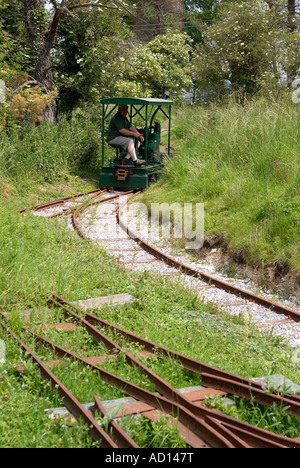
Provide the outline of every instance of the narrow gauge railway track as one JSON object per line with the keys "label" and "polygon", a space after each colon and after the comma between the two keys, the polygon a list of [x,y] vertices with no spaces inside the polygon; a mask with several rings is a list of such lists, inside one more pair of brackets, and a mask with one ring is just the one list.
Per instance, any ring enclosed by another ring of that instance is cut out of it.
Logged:
{"label": "narrow gauge railway track", "polygon": [[[86,361],[36,335],[36,339],[45,346],[51,346],[60,357],[65,356],[77,360],[95,368],[104,380],[121,389],[139,402],[143,402],[149,407],[161,410],[179,419],[180,429],[192,447],[204,446],[215,447],[300,447],[299,438],[294,439],[278,436],[248,424],[240,422],[207,408],[200,407],[153,373],[130,354],[125,355],[130,365],[140,366],[154,384],[158,393],[154,395],[134,385],[108,373],[95,364]],[[300,417],[300,397],[292,396],[275,395],[265,391],[259,384],[211,367],[145,340],[95,317],[90,314],[85,314],[84,325],[96,341],[102,340],[110,351],[114,350],[121,351],[119,347],[103,334],[94,331],[94,324],[99,325],[116,330],[130,340],[138,342],[148,353],[158,349],[164,355],[176,357],[183,367],[201,375],[201,382],[204,386],[253,400],[258,403],[268,406],[284,404],[292,415]],[[300,316],[298,312],[223,282],[181,263],[157,249],[141,238],[127,226],[122,217],[122,211],[125,205],[118,198],[129,194],[133,196],[133,192],[110,193],[96,190],[89,193],[89,199],[63,209],[58,213],[50,214],[51,217],[67,214],[71,215],[72,223],[74,227],[82,237],[88,241],[93,241],[81,224],[79,218],[91,205],[108,203],[113,202],[115,212],[113,216],[127,238],[139,243],[138,250],[144,250],[153,256],[152,261],[161,261],[189,276],[199,279],[209,285],[224,289],[234,295],[260,305],[273,312],[282,314],[291,321],[299,322]],[[75,313],[70,311],[70,304],[58,297],[54,297],[49,301],[57,307],[62,307],[66,314]],[[51,201],[46,207],[42,204],[31,208],[38,211],[50,209],[56,204]],[[78,410],[71,409],[74,403],[69,404],[69,397],[63,397],[67,407],[76,415]],[[104,411],[99,398],[95,397],[95,409]],[[64,202],[61,198],[56,205],[63,206]],[[98,427],[95,438],[101,439]],[[88,421],[87,415],[83,420]],[[42,368],[42,374],[46,371]],[[104,445],[112,442],[104,442]]]}
{"label": "narrow gauge railway track", "polygon": [[[198,270],[177,260],[176,259],[160,250],[139,236],[123,219],[122,213],[128,200],[118,202],[117,199],[127,196],[133,197],[141,191],[118,192],[113,194],[106,190],[97,189],[92,191],[44,203],[20,210],[20,213],[30,210],[39,212],[59,206],[86,195],[90,195],[89,199],[82,203],[78,203],[74,206],[63,209],[60,213],[50,214],[49,218],[69,214],[71,214],[72,223],[79,235],[87,241],[91,240],[80,225],[79,217],[85,210],[93,205],[115,202],[115,212],[112,217],[116,217],[116,222],[128,237],[137,243],[139,247],[153,256],[152,261],[160,260],[166,264],[177,269],[186,275],[199,279],[210,286],[214,286],[236,296],[240,299],[244,299],[262,306],[271,311],[282,315],[293,321],[300,322],[300,313],[279,303],[273,302],[244,289],[242,289]],[[112,240],[109,236],[107,239],[100,238],[101,241]],[[144,260],[146,262],[152,260]]]}
{"label": "narrow gauge railway track", "polygon": [[286,316],[296,321],[300,321],[300,313],[297,312],[280,304],[272,302],[267,299],[242,289],[220,280],[210,275],[205,274],[195,269],[176,260],[150,244],[143,239],[126,224],[122,217],[122,212],[125,205],[123,204],[118,207],[117,214],[117,221],[124,231],[132,238],[145,250],[169,265],[178,269],[182,272],[190,276],[197,277],[208,284],[213,285],[240,298],[249,300],[275,312]]}
{"label": "narrow gauge railway track", "polygon": [[[271,406],[275,403],[280,407],[283,403],[288,407],[287,411],[296,417],[300,417],[300,396],[292,395],[289,397],[285,397],[278,395],[273,395],[265,392],[260,384],[214,367],[193,359],[140,337],[89,313],[85,311],[85,321],[92,325],[99,325],[105,328],[110,329],[123,336],[129,341],[141,345],[146,352],[153,354],[158,352],[167,357],[171,357],[181,364],[184,368],[201,376],[201,381],[203,385],[207,386],[251,400],[266,406]],[[49,301],[50,304],[63,309],[65,315],[77,320],[79,316],[71,310],[75,306],[56,295],[55,295]],[[108,340],[107,345],[108,349],[120,349]],[[103,341],[107,338],[103,336]]]}
{"label": "narrow gauge railway track", "polygon": [[[111,218],[115,218],[118,225],[128,237],[135,242],[138,246],[137,248],[118,248],[114,247],[108,251],[132,252],[132,256],[136,255],[137,249],[145,251],[153,257],[151,258],[134,259],[122,264],[134,264],[155,262],[159,260],[170,267],[175,269],[186,275],[199,280],[208,286],[212,286],[224,291],[241,300],[249,301],[249,304],[256,304],[270,311],[279,315],[278,323],[283,323],[300,322],[300,313],[294,309],[272,301],[264,297],[256,295],[250,291],[243,289],[205,273],[184,263],[165,253],[145,240],[134,231],[123,218],[122,213],[128,200],[118,202],[117,198],[122,198],[123,195],[134,197],[138,192],[128,192],[118,193],[115,195],[110,195],[94,203],[106,203],[115,202],[115,213],[112,214]],[[83,214],[88,204],[82,204],[75,209],[72,214],[72,222],[79,235],[88,241],[92,240],[80,225],[79,216]],[[101,237],[100,240],[103,244],[113,240],[108,234],[107,239]],[[124,237],[118,240],[127,240]],[[98,242],[97,238],[94,239]]]}
{"label": "narrow gauge railway track", "polygon": [[46,202],[26,208],[19,210],[19,213],[24,213],[29,210],[34,211],[40,211],[59,206],[66,204],[68,202],[70,202],[82,197],[89,195],[93,196],[97,196],[106,191],[104,191],[100,189],[96,189],[88,192],[78,193],[78,194],[62,198]]}
{"label": "narrow gauge railway track", "polygon": [[[176,420],[179,431],[189,445],[194,448],[206,447],[221,448],[300,448],[300,438],[292,439],[278,435],[218,412],[189,399],[143,364],[132,354],[124,351],[119,345],[98,329],[95,325],[109,327],[120,333],[128,339],[143,345],[145,349],[151,353],[161,352],[166,356],[176,356],[184,367],[201,375],[201,383],[209,389],[215,389],[214,383],[221,381],[225,382],[226,393],[234,393],[246,383],[241,392],[243,397],[248,392],[248,399],[259,400],[262,394],[263,401],[268,405],[279,404],[288,405],[290,413],[300,417],[300,398],[296,396],[279,396],[261,390],[257,384],[199,362],[150,342],[101,320],[85,312],[83,319],[81,311],[58,296],[49,299],[49,305],[61,311],[65,318],[76,321],[76,327],[84,327],[91,337],[98,343],[104,343],[109,353],[124,353],[128,364],[140,367],[155,386],[155,393],[143,389],[103,369],[95,363],[97,358],[82,358],[50,341],[26,327],[22,328],[27,333],[27,337],[29,333],[39,345],[54,352],[59,358],[75,360],[99,373],[102,380],[135,399],[137,403],[146,405],[147,411],[143,413],[146,417],[155,410],[169,415]],[[137,444],[125,433],[115,421],[110,423],[111,433],[107,434],[95,419],[95,412],[99,411],[103,415],[105,410],[99,397],[95,395],[95,404],[90,410],[86,409],[59,380],[44,362],[11,330],[3,319],[2,326],[19,344],[27,356],[31,358],[40,370],[42,378],[51,382],[53,387],[57,389],[64,403],[75,418],[81,418],[89,427],[89,432],[93,439],[99,442],[101,447],[108,448],[138,448]],[[3,318],[8,314],[2,313]]]}

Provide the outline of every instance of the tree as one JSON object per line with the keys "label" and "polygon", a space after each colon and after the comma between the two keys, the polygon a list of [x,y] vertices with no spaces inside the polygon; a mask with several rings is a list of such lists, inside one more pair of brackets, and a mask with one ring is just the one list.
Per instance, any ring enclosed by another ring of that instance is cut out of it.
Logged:
{"label": "tree", "polygon": [[171,94],[172,99],[181,101],[183,96],[184,90],[192,85],[191,78],[191,70],[190,57],[191,47],[189,38],[187,34],[182,32],[170,29],[164,34],[157,36],[143,47],[136,49],[133,57],[130,76],[132,81],[139,84],[143,90],[146,90],[150,96],[161,97],[167,89]]}
{"label": "tree", "polygon": [[[26,46],[25,37],[25,32],[22,9],[20,9],[20,4],[15,0],[11,0],[9,5],[0,0],[0,61],[1,65],[0,74],[1,79],[9,81],[11,74],[19,74],[30,68],[31,60],[29,47]],[[11,69],[11,73],[7,72]]]}
{"label": "tree", "polygon": [[286,22],[288,33],[287,32],[286,37],[288,48],[287,61],[286,65],[287,79],[287,84],[290,89],[293,83],[297,76],[300,66],[300,56],[299,52],[300,48],[300,41],[299,28],[297,24],[296,9],[296,0],[288,0],[287,8],[288,8],[287,22]]}
{"label": "tree", "polygon": [[[63,11],[56,5],[54,14],[51,21],[46,10],[45,1],[43,0],[22,0],[24,7],[24,14],[28,40],[31,48],[31,52],[34,60],[34,68],[33,75],[36,80],[44,86],[47,93],[53,91],[53,79],[51,59],[51,51],[55,43],[58,24]],[[45,114],[51,123],[55,120],[55,115],[56,107],[55,100],[52,100]]]}
{"label": "tree", "polygon": [[185,22],[185,27],[187,32],[190,36],[194,44],[203,43],[203,24],[210,24],[216,19],[217,15],[218,8],[220,4],[219,0],[184,0],[184,4],[185,10],[184,14]]}
{"label": "tree", "polygon": [[84,54],[79,60],[81,68],[81,89],[86,90],[85,97],[91,101],[98,102],[101,97],[116,95],[135,97],[162,97],[165,90],[171,91],[172,99],[182,100],[183,89],[191,85],[190,48],[188,35],[175,30],[169,30],[164,34],[156,36],[153,40],[146,43],[137,43],[134,37],[123,36],[121,41],[120,36],[116,35],[104,36],[98,35],[98,30],[91,29],[90,36],[93,40]]}
{"label": "tree", "polygon": [[147,0],[149,1],[141,0],[131,0],[131,3],[137,6],[136,17],[133,23],[133,30],[138,37],[147,41],[152,39],[156,36],[165,33],[167,29],[172,29],[183,30],[183,16],[184,4],[183,0]]}
{"label": "tree", "polygon": [[115,84],[125,72],[124,68],[125,56],[127,63],[130,58],[131,42],[133,35],[125,21],[120,21],[120,15],[117,11],[114,15],[109,9],[103,10],[93,9],[89,11],[78,11],[76,17],[66,16],[60,23],[57,36],[57,41],[52,58],[54,69],[54,78],[58,91],[58,112],[69,112],[87,103],[99,102],[102,97],[106,97],[113,93]]}
{"label": "tree", "polygon": [[31,63],[29,50],[17,35],[22,35],[22,30],[18,15],[14,16],[7,15],[8,11],[7,6],[2,4],[0,8],[2,15],[0,22],[0,41],[1,45],[0,52],[0,79],[4,81],[6,101],[0,105],[0,126],[18,126],[22,123],[27,122],[37,122],[41,120],[44,108],[48,105],[53,96],[45,93],[34,78],[28,75],[28,71]]}
{"label": "tree", "polygon": [[278,9],[278,4],[269,8],[264,0],[223,2],[218,11],[218,19],[210,26],[206,27],[204,42],[196,48],[195,59],[195,75],[201,88],[213,90],[220,96],[225,91],[224,82],[230,82],[232,91],[243,100],[246,95],[250,96],[257,92],[266,82],[269,86],[279,86],[283,79],[282,70],[288,66],[289,59],[293,64],[293,70],[299,56],[292,53],[296,48],[290,49],[289,44],[294,41],[299,44],[299,34],[297,40],[293,32],[285,30],[283,26],[285,15],[285,9]]}
{"label": "tree", "polygon": [[[85,3],[84,0],[59,0],[50,0],[51,9],[46,9],[46,0],[22,0],[24,8],[24,13],[27,35],[31,50],[34,62],[33,78],[43,86],[47,93],[51,93],[54,88],[53,74],[51,53],[56,42],[58,27],[61,19],[67,15],[74,17],[74,12],[94,8],[116,10],[120,11],[122,7],[122,3],[118,1],[118,6],[113,6],[106,4],[104,0],[104,4],[95,1],[91,3]],[[50,105],[46,110],[45,115],[50,122],[54,122],[56,113],[56,102],[54,98]]]}

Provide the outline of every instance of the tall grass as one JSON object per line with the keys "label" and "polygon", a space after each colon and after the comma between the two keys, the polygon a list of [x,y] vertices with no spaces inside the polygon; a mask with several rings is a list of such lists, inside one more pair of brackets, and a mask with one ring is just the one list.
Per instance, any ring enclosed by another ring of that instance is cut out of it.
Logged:
{"label": "tall grass", "polygon": [[0,183],[7,179],[34,178],[49,182],[53,182],[68,172],[99,170],[99,159],[100,137],[99,133],[100,123],[97,113],[82,112],[75,115],[70,119],[62,117],[55,126],[43,121],[39,126],[28,125],[20,128],[0,128],[0,138],[1,142],[0,153]]}
{"label": "tall grass", "polygon": [[276,102],[259,99],[242,107],[232,103],[222,107],[186,107],[176,113],[173,119],[172,140],[176,156],[168,161],[165,177],[159,186],[153,186],[144,198],[153,201],[205,202],[205,235],[215,233],[221,235],[231,249],[243,249],[245,255],[251,262],[262,265],[271,265],[276,261],[286,262],[292,268],[300,272],[299,235],[300,208],[299,133],[300,123],[299,112],[300,108],[289,99]]}

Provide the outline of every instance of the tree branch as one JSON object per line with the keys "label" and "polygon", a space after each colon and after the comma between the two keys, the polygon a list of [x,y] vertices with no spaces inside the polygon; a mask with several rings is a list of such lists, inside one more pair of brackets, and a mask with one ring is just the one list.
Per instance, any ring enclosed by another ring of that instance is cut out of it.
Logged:
{"label": "tree branch", "polygon": [[123,9],[131,16],[137,19],[139,19],[143,21],[144,23],[149,24],[144,19],[139,17],[135,15],[122,4],[121,2],[117,0],[112,0],[115,1],[113,2],[117,4]]}
{"label": "tree branch", "polygon": [[12,95],[16,93],[26,86],[33,84],[35,84],[45,89],[46,93],[48,94],[47,90],[43,84],[34,79],[30,79],[30,80],[17,87],[15,90],[11,91],[11,93]]}
{"label": "tree branch", "polygon": [[3,34],[10,39],[16,42],[26,45],[27,43],[26,41],[7,32],[8,31],[3,31]]}
{"label": "tree branch", "polygon": [[76,4],[68,7],[68,10],[70,10],[78,8],[83,8],[92,6],[93,7],[97,7],[101,8],[110,9],[120,10],[120,8],[118,7],[114,7],[101,4],[95,3],[85,3],[81,4]]}

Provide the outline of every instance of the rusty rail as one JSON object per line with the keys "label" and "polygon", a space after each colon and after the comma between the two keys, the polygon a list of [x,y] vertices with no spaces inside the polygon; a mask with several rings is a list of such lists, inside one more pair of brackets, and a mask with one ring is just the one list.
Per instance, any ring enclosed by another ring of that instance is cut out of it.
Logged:
{"label": "rusty rail", "polygon": [[[136,399],[175,417],[199,439],[203,440],[212,447],[242,448],[257,447],[300,448],[300,440],[280,436],[234,419],[221,413],[196,405],[143,364],[130,353],[124,353],[130,365],[139,366],[154,384],[158,394],[154,394],[128,382],[73,354],[29,330],[37,340],[51,347],[57,355],[79,360],[98,371],[104,380]],[[268,406],[284,404],[294,416],[300,417],[300,397],[275,395],[263,390],[259,384],[212,367],[146,340],[87,313],[83,319],[68,307],[73,306],[57,295],[48,302],[63,309],[64,313],[75,318],[88,332],[96,342],[104,342],[109,351],[123,352],[121,348],[103,333],[95,328],[94,323],[113,329],[129,339],[144,346],[145,350],[153,353],[159,351],[164,355],[176,357],[185,368],[201,375],[201,381],[204,386],[215,388],[256,402]],[[168,264],[191,276],[197,277],[226,291],[285,315],[295,320],[300,320],[300,314],[290,309],[214,278],[179,262],[147,243],[124,224],[121,216],[125,203],[117,209],[117,220],[122,229],[144,249]],[[113,440],[107,435],[88,412],[84,408],[56,378],[28,347],[2,322],[3,326],[18,340],[20,345],[31,355],[39,367],[43,378],[49,379],[53,386],[57,386],[66,405],[76,417],[82,417],[90,427],[92,437],[106,447],[118,447]],[[88,240],[80,228],[77,219],[80,212],[91,204],[92,198],[97,198],[101,191],[93,190],[91,198],[72,210],[72,221],[81,236]],[[128,440],[128,436],[122,432],[118,426],[112,422],[110,426],[121,446],[134,447],[134,442]],[[80,194],[30,208],[41,210],[60,204],[85,194]],[[95,404],[93,410],[105,413],[98,396],[95,396]],[[93,203],[104,203],[120,196],[119,194]],[[134,191],[123,193],[127,195]]]}
{"label": "rusty rail", "polygon": [[95,189],[93,190],[88,192],[80,193],[70,196],[50,201],[46,202],[26,208],[24,208],[18,211],[19,213],[23,213],[30,210],[35,211],[39,211],[61,205],[68,201],[87,195],[99,194],[107,192],[105,191],[107,190],[99,189]]}
{"label": "rusty rail", "polygon": [[[152,353],[157,353],[158,351],[163,355],[178,360],[182,365],[186,369],[201,375],[201,381],[203,385],[227,392],[270,407],[275,403],[279,407],[286,406],[288,412],[296,417],[300,417],[300,397],[293,395],[285,396],[273,394],[264,391],[259,383],[250,380],[214,367],[188,357],[170,349],[164,347],[138,336],[89,313],[85,311],[85,320],[90,324],[97,324],[109,328],[122,335],[128,340],[136,343],[144,347],[145,351]],[[73,312],[67,307],[74,308],[74,306],[55,294],[54,300],[50,299],[50,303],[62,306],[67,313],[71,314]],[[109,346],[113,346],[111,342]]]}
{"label": "rusty rail", "polygon": [[[182,404],[186,404],[183,398],[179,403],[178,398],[173,395],[177,390],[170,387],[173,393],[172,395],[167,395],[154,394],[116,376],[85,360],[28,329],[23,328],[29,333],[41,344],[49,347],[57,356],[79,361],[99,372],[103,380],[123,391],[128,395],[176,418],[191,432],[195,435],[195,447],[199,446],[199,439],[216,448],[243,448],[258,447],[281,448],[300,448],[300,443],[296,440],[283,437],[255,427],[209,409],[192,404],[191,408],[193,412]],[[110,438],[103,440],[102,429],[82,406],[34,354],[2,321],[3,326],[18,340],[20,344],[39,366],[43,378],[51,380],[52,384],[58,388],[59,392],[72,414],[83,418],[87,424],[91,425],[90,432],[95,441],[101,439],[102,446],[113,446]],[[113,342],[108,338],[108,345],[113,347]],[[95,406],[97,407],[99,400],[95,399]],[[85,326],[83,318],[81,324]],[[197,414],[194,412],[198,409]],[[135,361],[135,365],[139,364]]]}
{"label": "rusty rail", "polygon": [[[176,260],[153,246],[137,235],[138,234],[128,227],[122,218],[122,212],[127,202],[126,200],[123,205],[119,206],[117,213],[117,221],[122,229],[146,251],[167,264],[190,276],[200,279],[210,285],[213,285],[240,298],[245,299],[260,305],[277,313],[283,314],[295,321],[300,321],[300,313],[278,303],[274,302],[245,290],[232,285],[205,273],[199,271],[183,263]],[[63,198],[20,210],[19,212],[22,213],[28,210],[41,210],[62,204],[66,201],[88,194],[97,195],[105,192],[100,189],[96,189],[86,193],[82,193],[72,196]],[[79,235],[89,242],[89,240],[85,235],[79,225],[78,220],[79,213],[85,208],[91,205],[90,199],[74,209],[66,210],[72,212],[72,222]],[[120,196],[119,194],[94,203],[104,203]],[[131,195],[131,198],[141,192],[132,190],[124,193],[124,195]]]}
{"label": "rusty rail", "polygon": [[[126,233],[134,240],[146,251],[159,258],[167,264],[190,276],[195,277],[211,285],[213,285],[240,298],[246,299],[255,303],[263,306],[273,311],[284,315],[291,318],[296,321],[300,321],[300,313],[282,305],[268,300],[268,299],[258,296],[250,292],[234,286],[207,274],[201,272],[176,260],[153,246],[137,235],[138,234],[128,227],[122,218],[122,212],[127,201],[122,204],[117,211],[117,219],[119,224]],[[135,196],[137,194],[133,194],[131,197]]]}
{"label": "rusty rail", "polygon": [[83,406],[57,378],[38,357],[23,341],[19,339],[17,335],[2,321],[1,324],[4,329],[13,337],[27,354],[39,368],[42,378],[51,382],[53,389],[57,389],[65,405],[76,419],[82,418],[89,428],[89,432],[93,439],[94,440],[100,442],[100,446],[104,448],[119,448],[115,443],[106,433],[96,421],[90,412],[86,410]]}
{"label": "rusty rail", "polygon": [[[121,195],[119,194],[115,195],[113,195],[107,198],[91,203],[91,199],[84,203],[79,206],[74,210],[73,210],[71,219],[74,227],[77,231],[79,235],[87,241],[89,242],[90,241],[84,233],[80,226],[79,227],[78,219],[80,212],[81,212],[89,206],[91,206],[95,204],[100,204],[107,203],[119,197]],[[133,191],[127,191],[129,192],[124,192],[124,195],[133,193]]]}
{"label": "rusty rail", "polygon": [[[178,419],[201,439],[205,439],[212,447],[229,448],[233,448],[233,445],[225,438],[203,421],[198,420],[195,416],[183,407],[158,394],[147,391],[127,381],[76,355],[26,328],[26,331],[34,336],[37,341],[44,345],[48,346],[58,357],[72,359],[92,368],[100,373],[102,379],[106,382],[122,391],[128,395],[139,401],[143,401],[151,407],[161,410],[170,415]],[[73,408],[70,409],[72,413]]]}
{"label": "rusty rail", "polygon": [[[300,313],[278,303],[274,302],[245,290],[232,285],[195,269],[176,260],[150,244],[140,237],[131,229],[127,226],[122,218],[122,212],[127,202],[126,200],[123,205],[119,206],[117,213],[117,220],[121,228],[146,251],[167,264],[190,276],[200,279],[210,285],[213,285],[240,298],[245,299],[260,305],[275,312],[286,316],[295,321],[300,321]],[[105,193],[100,189],[96,189],[86,193],[81,193],[76,195],[55,200],[20,210],[20,214],[29,210],[41,210],[58,205],[75,198],[89,194],[94,195]],[[78,207],[74,209],[66,210],[72,212],[72,222],[81,237],[88,241],[89,240],[85,235],[79,225],[78,220],[78,215],[83,209],[91,204],[89,200]],[[119,194],[94,203],[104,203],[120,196]],[[131,194],[131,198],[141,192],[132,190],[124,193],[125,196]]]}
{"label": "rusty rail", "polygon": [[[113,437],[116,441],[119,448],[131,448],[135,449],[139,447],[114,420],[109,421],[109,426],[113,433]],[[99,397],[95,395],[94,397],[95,403],[94,407],[90,408],[94,415],[98,410],[103,418],[107,413]]]}
{"label": "rusty rail", "polygon": [[[192,404],[186,397],[143,364],[135,357],[130,353],[124,352],[128,363],[132,366],[136,365],[141,368],[148,377],[154,384],[157,391],[166,398],[168,399],[169,404],[168,408],[170,412],[170,405],[175,405],[179,414],[179,418],[183,424],[194,427],[193,432],[199,437],[204,438],[213,437],[213,441],[219,436],[212,433],[203,419],[203,414],[200,408]],[[87,331],[97,343],[104,343],[108,350],[111,351],[123,352],[122,348],[84,319],[63,305],[51,299],[49,302],[56,306],[61,307],[64,313],[76,320],[76,323],[85,327]],[[222,444],[222,437],[220,441]]]}
{"label": "rusty rail", "polygon": [[[152,347],[152,352],[155,350],[164,350],[167,356],[173,355],[181,361],[180,357],[184,357],[184,362],[191,362],[194,370],[196,365],[196,372],[201,374],[202,380],[202,384],[209,387],[221,389],[233,394],[247,398],[268,406],[272,406],[275,403],[279,405],[290,405],[292,414],[299,416],[299,402],[297,399],[281,397],[261,390],[259,384],[241,378],[191,359],[187,357],[161,347],[155,343],[151,343]],[[197,419],[205,421],[208,416],[216,418],[216,415],[206,408],[200,407],[191,402],[174,388],[133,357],[131,353],[125,353],[127,359],[130,364],[140,366],[150,379],[155,384],[156,390],[169,400],[185,408],[191,413],[195,415]],[[116,350],[122,351],[120,347],[104,334],[96,329],[89,323],[88,327],[85,322],[94,321],[95,317],[85,312],[85,318],[82,319],[63,304],[52,299],[49,303],[62,308],[63,312],[85,326],[94,339],[96,334],[96,341],[102,340],[110,351]],[[268,440],[275,444],[289,444],[288,439],[272,435],[267,431],[261,433],[260,430],[244,423],[235,431],[255,432],[255,437],[262,443]],[[236,425],[234,419],[227,416],[223,415],[222,420],[223,425]],[[236,383],[240,380],[248,382],[248,386]],[[207,373],[209,370],[213,373],[222,375],[222,378]],[[103,321],[96,319],[96,323],[103,325]],[[220,381],[223,383],[219,387],[214,384]],[[122,329],[122,334],[128,337],[129,335]],[[296,442],[292,441],[290,446],[294,446]],[[226,389],[224,388],[223,381],[226,385]],[[121,328],[117,327],[118,333]],[[242,386],[243,392],[239,391]],[[202,371],[205,367],[206,373]],[[227,378],[233,376],[232,380]],[[60,301],[66,302],[60,298]],[[211,379],[208,384],[208,379]]]}

